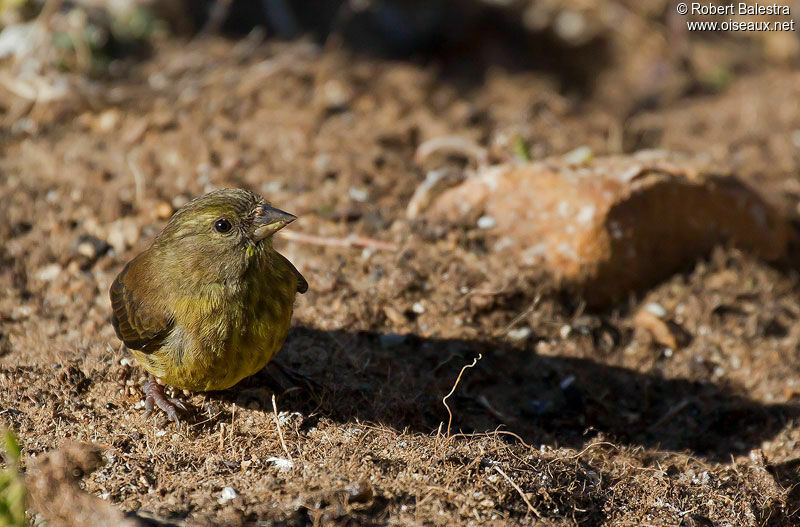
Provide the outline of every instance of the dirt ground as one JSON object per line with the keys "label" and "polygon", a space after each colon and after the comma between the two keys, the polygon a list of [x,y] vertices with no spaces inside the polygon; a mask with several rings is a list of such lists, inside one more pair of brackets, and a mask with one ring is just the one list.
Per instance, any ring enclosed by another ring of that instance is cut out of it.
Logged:
{"label": "dirt ground", "polygon": [[[414,151],[424,140],[451,134],[487,147],[492,162],[512,159],[519,140],[536,160],[587,145],[597,154],[656,148],[703,154],[753,185],[790,214],[800,201],[800,71],[782,63],[750,59],[735,42],[701,42],[703,52],[733,64],[731,81],[713,89],[690,78],[678,87],[628,75],[631,62],[612,54],[586,86],[553,70],[476,65],[465,75],[458,63],[368,56],[346,47],[217,38],[189,41],[177,38],[162,42],[147,59],[127,63],[113,75],[95,80],[67,104],[31,105],[8,94],[0,97],[0,285],[0,422],[17,432],[26,464],[72,439],[98,445],[104,462],[82,479],[82,489],[153,525],[561,525],[790,526],[800,524],[800,274],[792,268],[774,268],[726,246],[652,289],[607,310],[588,312],[580,299],[561,292],[543,273],[494,258],[478,230],[441,231],[406,219],[406,204],[428,171],[447,166],[460,178],[475,160],[439,155],[418,164]],[[228,186],[249,188],[300,217],[290,230],[331,238],[358,235],[393,243],[397,249],[322,246],[281,239],[276,244],[307,278],[311,289],[297,300],[294,325],[278,359],[319,383],[316,389],[291,389],[274,394],[261,374],[223,392],[183,397],[193,407],[180,430],[159,416],[145,420],[142,398],[143,371],[122,348],[111,327],[108,287],[125,262],[148,245],[176,206],[205,191]],[[633,323],[633,313],[648,303],[659,304],[681,339],[679,349],[667,350]],[[446,403],[442,402],[462,370],[477,358]]]}

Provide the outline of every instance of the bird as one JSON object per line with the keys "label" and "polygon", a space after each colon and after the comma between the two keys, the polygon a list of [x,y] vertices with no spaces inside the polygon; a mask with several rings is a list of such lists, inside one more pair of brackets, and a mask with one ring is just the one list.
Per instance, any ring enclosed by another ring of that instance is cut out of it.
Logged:
{"label": "bird", "polygon": [[242,189],[220,189],[191,200],[174,213],[150,246],[127,263],[113,282],[109,291],[112,309],[111,322],[118,337],[149,375],[144,386],[146,417],[158,406],[180,427],[178,410],[187,411],[180,399],[165,396],[164,385],[191,392],[227,389],[264,368],[281,348],[288,334],[296,295],[308,291],[308,282],[290,261],[273,248],[272,235],[296,219],[294,215],[273,207],[258,194]]}

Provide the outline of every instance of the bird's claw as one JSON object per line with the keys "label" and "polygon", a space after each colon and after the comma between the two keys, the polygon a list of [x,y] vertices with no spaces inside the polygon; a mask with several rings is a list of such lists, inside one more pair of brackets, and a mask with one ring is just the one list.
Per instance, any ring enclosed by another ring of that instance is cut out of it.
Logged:
{"label": "bird's claw", "polygon": [[145,418],[150,417],[156,405],[165,412],[169,419],[173,421],[179,428],[180,422],[177,410],[187,411],[188,410],[185,404],[177,398],[166,397],[163,386],[158,383],[153,376],[146,382],[144,389],[145,393]]}

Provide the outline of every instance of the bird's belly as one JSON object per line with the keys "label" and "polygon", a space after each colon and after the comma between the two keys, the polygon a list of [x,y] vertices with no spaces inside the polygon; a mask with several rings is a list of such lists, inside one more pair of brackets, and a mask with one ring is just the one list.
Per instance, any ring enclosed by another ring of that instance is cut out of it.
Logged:
{"label": "bird's belly", "polygon": [[244,378],[257,373],[271,360],[283,344],[289,329],[292,309],[290,304],[287,309],[281,309],[278,316],[274,312],[266,317],[260,317],[253,323],[245,325],[245,331],[232,331],[221,340],[213,336],[193,334],[178,326],[166,340],[162,348],[151,354],[134,351],[134,355],[147,371],[160,379],[166,384],[183,390],[198,391],[222,390],[231,387]]}

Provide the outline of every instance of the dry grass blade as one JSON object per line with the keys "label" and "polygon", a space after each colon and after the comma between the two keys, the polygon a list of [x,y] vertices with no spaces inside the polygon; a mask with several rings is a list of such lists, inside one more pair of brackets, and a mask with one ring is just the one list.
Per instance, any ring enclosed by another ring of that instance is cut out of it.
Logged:
{"label": "dry grass blade", "polygon": [[280,441],[283,449],[287,457],[291,461],[293,461],[292,457],[288,450],[284,437],[277,410],[275,395],[273,393],[272,398],[272,402],[274,417]]}
{"label": "dry grass blade", "polygon": [[506,435],[514,438],[522,445],[529,450],[538,451],[535,447],[525,442],[522,437],[515,433],[510,431],[497,429],[491,432],[463,433],[456,434],[452,437],[476,438],[477,437],[494,437],[498,435]]}
{"label": "dry grass blade", "polygon": [[494,468],[497,472],[503,476],[506,480],[519,494],[527,506],[529,511],[533,513],[538,519],[542,517],[538,511],[531,503],[523,491],[516,482],[501,469],[495,465]]}
{"label": "dry grass blade", "polygon": [[472,363],[464,366],[461,370],[453,386],[448,394],[443,397],[442,402],[448,412],[449,417],[448,418],[447,432],[446,435],[449,440],[450,437],[450,432],[452,421],[452,412],[450,408],[447,403],[447,399],[452,396],[458,385],[466,369],[475,367],[478,361],[482,359],[482,354],[479,353]]}
{"label": "dry grass blade", "polygon": [[600,441],[598,442],[592,443],[587,446],[582,450],[570,458],[568,459],[576,459],[581,458],[584,454],[590,450],[599,446],[609,446],[614,449],[618,449],[618,447],[612,443],[604,441]]}
{"label": "dry grass blade", "polygon": [[134,179],[135,187],[135,198],[138,206],[142,205],[144,197],[144,177],[138,166],[139,149],[133,149],[126,156],[126,161]]}

